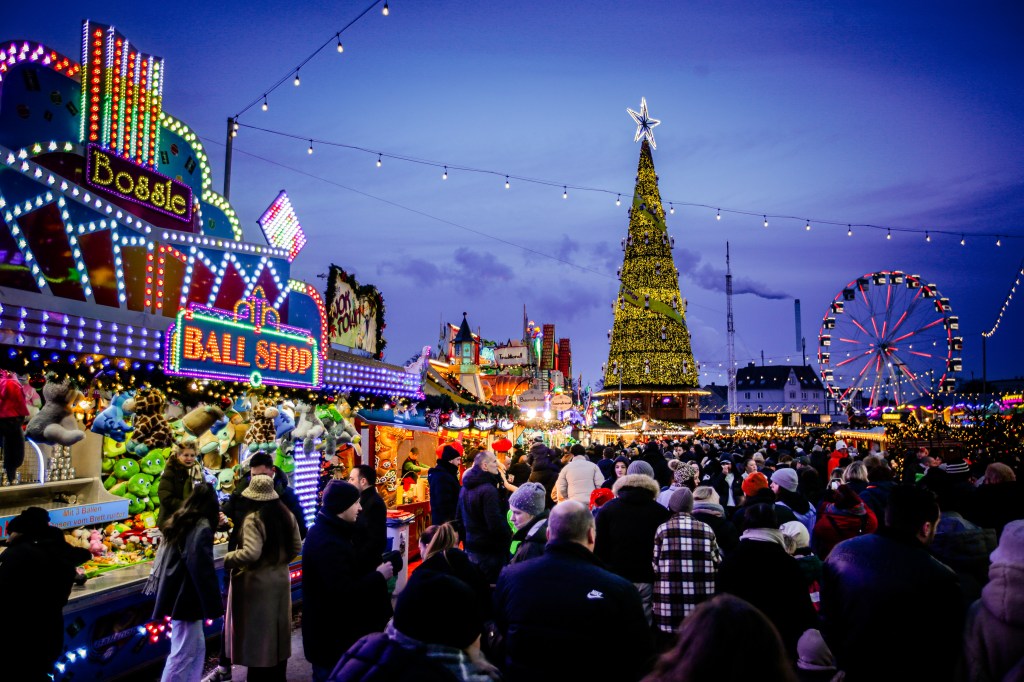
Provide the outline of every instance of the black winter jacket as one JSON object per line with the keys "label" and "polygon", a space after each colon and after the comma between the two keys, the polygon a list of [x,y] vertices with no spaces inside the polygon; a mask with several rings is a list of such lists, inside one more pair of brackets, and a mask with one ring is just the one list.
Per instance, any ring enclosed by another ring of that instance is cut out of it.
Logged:
{"label": "black winter jacket", "polygon": [[512,537],[512,542],[519,542],[516,552],[510,557],[509,566],[542,556],[547,541],[546,536],[548,512],[546,511],[539,516],[535,517],[525,526],[514,533]]}
{"label": "black winter jacket", "polygon": [[778,630],[787,652],[796,661],[797,643],[804,630],[816,627],[816,614],[809,594],[807,581],[797,560],[790,556],[779,543],[741,539],[734,551],[724,559],[716,578],[716,589],[718,593],[728,593],[746,600],[762,611]]}
{"label": "black winter jacket", "polygon": [[673,474],[671,470],[668,466],[667,461],[661,452],[659,447],[654,443],[650,443],[644,450],[640,459],[651,465],[654,471],[655,478],[661,488],[671,485],[673,480]]}
{"label": "black winter jacket", "polygon": [[437,464],[429,470],[427,475],[429,487],[431,515],[431,525],[438,525],[455,520],[457,506],[461,488],[458,478],[458,467],[448,462],[438,460]]}
{"label": "black winter jacket", "polygon": [[506,520],[507,504],[498,490],[500,478],[474,466],[463,475],[463,487],[458,500],[458,517],[464,530],[464,544],[466,551],[498,555],[504,558],[507,554],[511,538],[511,531]]}
{"label": "black winter jacket", "polygon": [[355,525],[320,512],[303,545],[303,607],[302,630],[304,652],[307,660],[320,667],[333,667],[343,653],[361,637],[369,633],[382,631],[391,615],[390,599],[384,577],[375,570],[366,571],[354,542],[357,531]]}
{"label": "black winter jacket", "polygon": [[157,591],[153,614],[154,620],[169,616],[174,620],[193,621],[218,618],[224,611],[213,556],[213,531],[207,520],[203,519],[182,538],[181,547],[172,544],[160,550],[169,552]]}
{"label": "black winter jacket", "polygon": [[341,657],[328,680],[332,682],[459,682],[457,677],[438,663],[427,658],[422,649],[410,649],[399,644],[383,633],[375,633],[366,636],[354,643]]}
{"label": "black winter jacket", "polygon": [[471,562],[467,554],[458,548],[451,548],[441,552],[436,553],[418,566],[409,581],[415,580],[417,576],[435,573],[446,575],[460,580],[469,586],[477,596],[482,615],[485,621],[493,619],[493,606],[491,596],[491,586],[481,570]]}
{"label": "black winter jacket", "polygon": [[[639,680],[649,669],[652,650],[651,631],[646,621],[638,591],[630,582],[604,569],[599,560],[580,543],[548,543],[544,556],[505,568],[498,581],[495,593],[497,624],[504,637],[506,654],[504,671],[506,682],[545,680],[585,680],[589,682],[628,682]],[[615,627],[615,655],[608,655],[608,627]]]}
{"label": "black winter jacket", "polygon": [[[848,681],[887,679],[951,680],[962,644],[965,607],[959,582],[953,570],[932,557],[916,538],[906,537],[883,527],[876,533],[846,540],[833,549],[825,563],[821,583],[821,613],[824,623],[824,635],[836,657],[840,669],[846,671]],[[893,656],[887,647],[878,647],[879,642],[905,641],[909,633],[928,633],[927,649],[918,655]]]}
{"label": "black winter jacket", "polygon": [[671,517],[671,511],[656,502],[659,489],[655,480],[643,474],[628,474],[619,478],[612,488],[617,497],[604,505],[596,518],[596,536],[595,555],[605,563],[610,570],[632,582],[653,583],[655,576],[652,563],[654,539],[657,528]]}
{"label": "black winter jacket", "polygon": [[380,564],[382,554],[387,550],[387,509],[384,501],[372,485],[360,493],[361,510],[356,523],[359,533],[358,545],[371,570]]}
{"label": "black winter jacket", "polygon": [[[222,503],[222,511],[232,522],[232,529],[229,539],[229,550],[235,549],[241,536],[241,527],[245,517],[252,508],[250,501],[241,495],[251,482],[251,476],[246,476],[240,481],[238,486],[232,493],[227,500]],[[294,490],[288,486],[287,477],[283,472],[275,469],[274,482],[274,487],[279,497],[295,518],[300,532],[300,537],[305,538],[307,531],[305,519],[305,513]]]}

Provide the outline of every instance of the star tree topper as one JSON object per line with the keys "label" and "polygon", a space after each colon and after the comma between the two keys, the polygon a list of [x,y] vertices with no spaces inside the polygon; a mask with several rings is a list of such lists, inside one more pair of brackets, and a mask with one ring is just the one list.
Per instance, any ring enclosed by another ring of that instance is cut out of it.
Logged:
{"label": "star tree topper", "polygon": [[645,98],[642,97],[640,111],[638,112],[628,108],[627,111],[637,125],[637,130],[635,135],[634,142],[638,142],[645,137],[649,140],[652,148],[656,149],[656,145],[653,133],[653,128],[660,125],[661,121],[649,117]]}

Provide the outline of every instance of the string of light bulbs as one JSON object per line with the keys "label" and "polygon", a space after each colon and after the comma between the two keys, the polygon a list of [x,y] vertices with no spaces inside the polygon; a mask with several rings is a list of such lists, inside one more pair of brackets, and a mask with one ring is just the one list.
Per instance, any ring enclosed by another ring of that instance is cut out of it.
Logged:
{"label": "string of light bulbs", "polygon": [[1011,286],[1008,294],[1001,308],[991,329],[986,332],[982,332],[982,336],[986,338],[991,338],[998,329],[1001,322],[1016,291],[1016,289],[1020,284],[1022,275],[1024,277],[1024,261],[1023,259],[1014,282]]}
{"label": "string of light bulbs", "polygon": [[[324,139],[242,123],[235,121],[236,128],[241,127],[268,134],[301,141],[308,144],[308,150],[311,155],[314,144],[360,152],[376,157],[376,166],[381,168],[384,158],[435,168],[442,171],[441,180],[448,180],[450,170],[492,176],[504,180],[504,189],[510,189],[512,181],[562,189],[562,199],[567,200],[569,196],[568,189],[614,196],[616,206],[620,206],[623,194],[630,197],[632,193],[562,181],[525,176],[503,171],[462,165],[456,163],[415,157],[409,155]],[[668,204],[668,214],[674,214],[676,206],[707,209],[714,212],[715,219],[720,221],[723,214],[761,218],[763,228],[770,228],[770,219],[794,222],[803,225],[805,231],[811,231],[813,225],[846,228],[848,237],[854,237],[854,228],[885,231],[887,240],[892,241],[894,233],[923,235],[925,243],[930,243],[933,235],[945,235],[959,237],[960,246],[967,246],[966,237],[969,233],[973,239],[988,238],[994,240],[994,246],[1001,247],[1004,239],[1024,239],[1024,234],[1019,235],[1003,233],[971,232],[956,230],[883,225],[816,218],[804,218],[800,216],[726,207],[703,202],[663,199],[662,204]]]}
{"label": "string of light bulbs", "polygon": [[[263,94],[255,98],[243,107],[233,118],[237,127],[239,117],[258,104],[262,104],[262,110],[267,111],[269,107],[268,96],[283,84],[291,78],[296,87],[301,84],[300,69],[327,47],[336,44],[337,53],[343,53],[344,49],[341,37],[343,33],[379,4],[382,0],[374,0],[364,10],[342,28],[333,34],[311,53],[263,92]],[[388,0],[383,0],[382,15],[387,17],[390,13]]]}

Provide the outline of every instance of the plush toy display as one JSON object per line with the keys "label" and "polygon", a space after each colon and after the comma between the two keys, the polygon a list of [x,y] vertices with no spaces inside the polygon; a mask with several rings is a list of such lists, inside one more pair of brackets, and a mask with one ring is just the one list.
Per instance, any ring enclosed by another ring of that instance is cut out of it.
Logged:
{"label": "plush toy display", "polygon": [[150,476],[156,478],[160,476],[165,468],[166,460],[169,455],[170,449],[155,449],[146,454],[139,462],[142,473]]}
{"label": "plush toy display", "polygon": [[115,494],[119,494],[126,486],[129,479],[137,474],[141,471],[139,464],[136,460],[126,457],[115,461],[111,474],[104,482],[104,487]]}
{"label": "plush toy display", "polygon": [[171,447],[174,442],[173,432],[164,414],[166,399],[163,393],[156,388],[139,389],[138,393],[124,403],[124,410],[135,413],[135,429],[128,449],[141,456],[153,448]]}
{"label": "plush toy display", "polygon": [[254,402],[250,418],[250,427],[246,435],[245,444],[251,454],[261,450],[269,452],[277,447],[274,420],[280,412],[271,402],[260,399]]}
{"label": "plush toy display", "polygon": [[103,435],[116,442],[124,442],[134,429],[132,425],[126,421],[123,406],[126,401],[131,397],[129,393],[125,393],[113,397],[109,406],[97,415],[91,427],[92,432]]}
{"label": "plush toy display", "polygon": [[69,379],[58,383],[55,376],[50,375],[43,389],[44,407],[29,421],[26,436],[37,443],[70,446],[83,440],[86,434],[78,428],[78,424],[72,412],[72,407],[82,394]]}

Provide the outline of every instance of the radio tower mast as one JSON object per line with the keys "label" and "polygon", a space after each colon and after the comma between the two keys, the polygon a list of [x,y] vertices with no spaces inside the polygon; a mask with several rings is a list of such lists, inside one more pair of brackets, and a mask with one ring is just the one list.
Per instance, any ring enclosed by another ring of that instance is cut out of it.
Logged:
{"label": "radio tower mast", "polygon": [[727,241],[727,271],[725,276],[727,301],[727,344],[728,366],[727,370],[728,384],[727,394],[728,410],[733,415],[737,410],[736,379],[735,352],[735,333],[733,309],[733,295],[729,248],[729,244]]}

